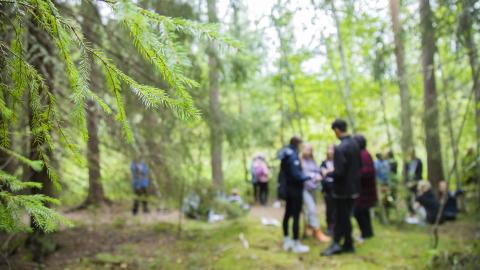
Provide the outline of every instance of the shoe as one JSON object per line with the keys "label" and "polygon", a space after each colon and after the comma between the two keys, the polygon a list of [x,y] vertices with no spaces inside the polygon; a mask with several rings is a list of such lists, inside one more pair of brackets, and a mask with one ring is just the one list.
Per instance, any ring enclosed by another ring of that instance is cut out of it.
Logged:
{"label": "shoe", "polygon": [[289,251],[293,249],[294,244],[293,240],[289,239],[291,238],[285,237],[283,244],[283,250],[285,251]]}
{"label": "shoe", "polygon": [[309,225],[305,225],[304,230],[304,238],[311,237],[313,236],[315,231],[314,231],[313,227],[312,227]]}
{"label": "shoe", "polygon": [[355,253],[355,249],[354,249],[353,245],[349,245],[347,246],[342,246],[342,253]]}
{"label": "shoe", "polygon": [[309,246],[304,245],[299,242],[301,241],[296,240],[293,245],[292,251],[295,253],[299,254],[302,253],[306,253],[310,251],[310,250]]}
{"label": "shoe", "polygon": [[315,230],[315,237],[318,241],[326,243],[324,242],[330,242],[331,238],[325,235],[321,230],[322,229],[319,229]]}
{"label": "shoe", "polygon": [[337,243],[332,243],[332,245],[325,250],[319,255],[324,256],[331,256],[335,255],[340,254],[343,252],[343,248]]}
{"label": "shoe", "polygon": [[365,239],[360,236],[356,237],[355,238],[355,242],[359,244],[360,245],[364,243]]}

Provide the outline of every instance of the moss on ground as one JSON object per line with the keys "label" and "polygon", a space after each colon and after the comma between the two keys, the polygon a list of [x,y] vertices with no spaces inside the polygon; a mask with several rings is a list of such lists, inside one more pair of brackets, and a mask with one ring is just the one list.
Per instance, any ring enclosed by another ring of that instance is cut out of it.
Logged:
{"label": "moss on ground", "polygon": [[[470,257],[479,255],[478,241],[479,227],[475,220],[466,218],[460,221],[443,225],[439,248],[432,250],[431,228],[427,226],[417,226],[402,224],[385,226],[375,223],[375,237],[358,246],[356,254],[327,258],[319,256],[320,251],[326,248],[327,244],[319,244],[312,240],[305,241],[312,249],[310,253],[302,255],[286,253],[281,248],[281,228],[261,226],[259,220],[251,217],[245,217],[216,224],[207,224],[202,222],[188,221],[184,224],[184,230],[179,238],[175,237],[177,228],[171,224],[162,223],[154,225],[148,225],[158,238],[148,242],[128,243],[119,246],[110,253],[102,253],[69,266],[69,269],[347,269],[439,269],[452,269],[456,259],[466,255]],[[240,239],[241,233],[248,242],[248,250]],[[474,267],[479,264],[471,264],[466,267]],[[459,255],[452,259],[449,254]],[[356,228],[354,234],[359,234]]]}

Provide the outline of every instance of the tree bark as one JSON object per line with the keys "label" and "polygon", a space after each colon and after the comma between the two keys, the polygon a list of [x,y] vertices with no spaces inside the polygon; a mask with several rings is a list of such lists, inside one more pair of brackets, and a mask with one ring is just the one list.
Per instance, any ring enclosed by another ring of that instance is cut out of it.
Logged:
{"label": "tree bark", "polygon": [[[478,61],[478,51],[474,40],[473,23],[472,15],[471,13],[473,9],[474,1],[465,0],[467,1],[463,1],[463,19],[462,23],[464,40],[465,46],[466,47],[469,60],[472,77],[473,84],[474,100],[475,122],[476,128],[476,157],[480,156],[480,80],[480,69]],[[477,195],[478,205],[480,208],[480,180],[477,180]],[[477,175],[480,175],[480,164],[478,164],[478,158],[477,160]]]}
{"label": "tree bark", "polygon": [[[85,207],[89,205],[99,205],[107,201],[106,199],[101,181],[99,140],[98,131],[98,123],[99,119],[98,114],[98,107],[94,100],[88,100],[86,109],[87,127],[88,133],[87,154],[89,182],[88,195],[81,207]],[[82,25],[82,32],[88,37],[97,40],[97,38],[93,38],[97,35],[93,25],[101,23],[97,7],[93,2],[82,0],[81,10],[83,18]],[[101,87],[100,78],[101,71],[92,59],[90,54],[90,65],[92,69],[91,75],[92,79],[90,85],[93,92],[97,91]]]}
{"label": "tree bark", "polygon": [[424,122],[426,135],[425,140],[427,155],[427,164],[428,178],[432,184],[433,189],[436,191],[438,187],[438,183],[444,178],[443,171],[440,139],[439,132],[437,95],[435,79],[435,67],[434,63],[435,43],[435,30],[432,23],[432,13],[429,0],[419,0],[420,4],[420,11],[422,36],[421,40],[422,46],[422,62],[423,70],[424,92]]}
{"label": "tree bark", "polygon": [[[220,101],[219,79],[218,66],[219,65],[216,51],[213,45],[210,45],[208,50],[209,72],[208,71],[209,79],[209,95],[210,117],[209,121],[210,137],[211,158],[212,178],[215,188],[219,189],[223,189],[223,184],[222,153],[222,147],[223,137]],[[208,14],[208,21],[211,23],[216,23],[218,22],[216,6],[216,0],[207,0]]]}
{"label": "tree bark", "polygon": [[399,18],[399,0],[390,0],[390,12],[392,24],[392,29],[394,36],[394,49],[396,58],[397,72],[400,96],[400,105],[401,111],[400,115],[401,125],[401,137],[402,159],[404,162],[408,160],[409,154],[414,148],[413,139],[413,135],[411,117],[412,112],[410,102],[410,95],[407,78],[405,63],[405,53],[402,36],[402,30]]}

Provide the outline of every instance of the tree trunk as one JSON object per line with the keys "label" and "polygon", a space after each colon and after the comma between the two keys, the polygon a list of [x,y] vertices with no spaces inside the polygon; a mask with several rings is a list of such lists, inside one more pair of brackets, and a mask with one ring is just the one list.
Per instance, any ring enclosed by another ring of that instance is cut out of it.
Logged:
{"label": "tree trunk", "polygon": [[392,24],[392,29],[394,36],[394,41],[397,70],[397,74],[400,93],[400,105],[401,111],[400,115],[401,125],[401,137],[402,159],[405,163],[408,159],[410,152],[414,149],[411,116],[412,112],[410,102],[410,95],[408,87],[407,77],[405,63],[405,54],[402,37],[402,31],[399,19],[399,0],[390,0],[390,12]]}
{"label": "tree trunk", "polygon": [[338,17],[336,8],[333,0],[329,3],[331,3],[331,7],[336,28],[337,39],[337,43],[341,62],[341,67],[345,86],[344,95],[345,103],[346,105],[347,119],[351,127],[352,132],[355,133],[356,131],[356,126],[353,108],[351,101],[351,93],[350,76],[347,65],[345,55],[342,36],[341,37],[340,21]]}
{"label": "tree trunk", "polygon": [[[209,95],[210,117],[209,122],[210,136],[211,158],[212,178],[215,188],[219,189],[223,189],[222,151],[222,146],[223,136],[221,118],[220,98],[219,87],[218,60],[216,51],[213,45],[210,45],[208,50],[209,70]],[[216,23],[218,22],[216,6],[216,0],[207,0],[208,12],[208,19],[210,23]]]}
{"label": "tree trunk", "polygon": [[[480,69],[478,61],[478,51],[474,40],[473,21],[472,16],[474,1],[463,1],[463,20],[462,26],[464,27],[463,31],[465,46],[467,50],[471,71],[473,83],[475,116],[476,132],[476,156],[479,157],[480,155],[480,80]],[[477,178],[477,195],[478,205],[480,208],[480,180]],[[477,158],[477,176],[480,175],[480,164]]]}
{"label": "tree trunk", "polygon": [[388,146],[390,151],[393,151],[393,141],[387,116],[386,107],[386,94],[385,87],[384,83],[382,79],[379,80],[380,88],[380,99],[382,110],[383,119],[386,130],[388,142]]}
{"label": "tree trunk", "polygon": [[435,80],[435,67],[434,63],[435,43],[435,30],[432,23],[432,13],[429,0],[419,0],[420,4],[420,11],[422,35],[421,41],[422,43],[422,62],[423,70],[424,92],[424,122],[426,135],[425,140],[427,155],[427,164],[428,178],[432,184],[433,189],[436,191],[438,187],[438,183],[444,178],[443,173],[440,138],[439,134],[438,109],[437,94]]}
{"label": "tree trunk", "polygon": [[[99,140],[98,133],[98,123],[99,119],[98,114],[98,105],[92,100],[88,100],[86,109],[87,127],[88,132],[87,153],[89,185],[87,198],[81,207],[85,207],[89,205],[99,205],[106,201],[105,195],[101,181]],[[82,25],[82,31],[88,38],[98,40],[95,38],[96,32],[94,28],[94,24],[100,24],[100,16],[96,5],[93,2],[82,0],[81,10],[83,18]],[[95,92],[101,87],[100,78],[101,72],[96,64],[90,58],[90,64],[92,68],[91,77],[91,89]]]}

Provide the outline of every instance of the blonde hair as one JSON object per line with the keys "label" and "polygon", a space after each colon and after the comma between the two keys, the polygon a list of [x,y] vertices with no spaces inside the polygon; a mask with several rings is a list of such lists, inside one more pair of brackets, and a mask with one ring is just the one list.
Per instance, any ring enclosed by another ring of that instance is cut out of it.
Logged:
{"label": "blonde hair", "polygon": [[431,189],[431,185],[429,181],[427,180],[422,180],[418,182],[417,186],[417,190],[419,194],[422,194],[426,192]]}

